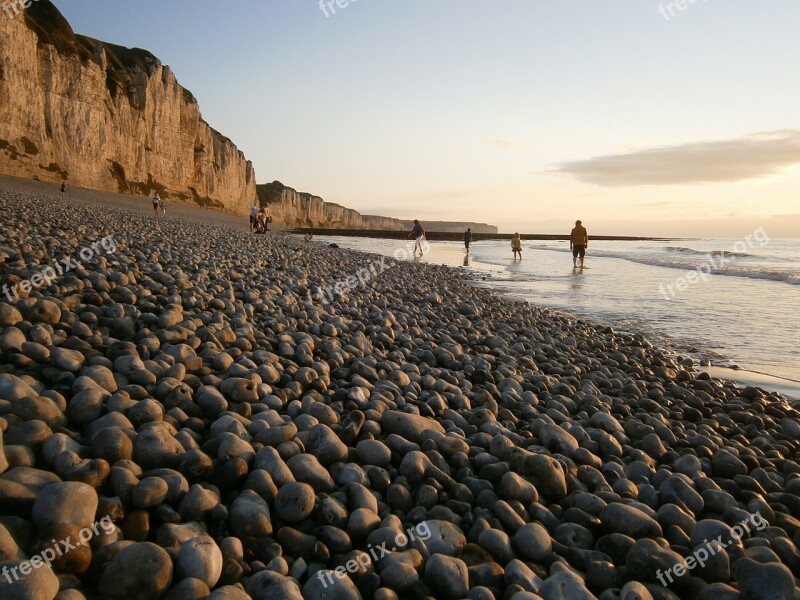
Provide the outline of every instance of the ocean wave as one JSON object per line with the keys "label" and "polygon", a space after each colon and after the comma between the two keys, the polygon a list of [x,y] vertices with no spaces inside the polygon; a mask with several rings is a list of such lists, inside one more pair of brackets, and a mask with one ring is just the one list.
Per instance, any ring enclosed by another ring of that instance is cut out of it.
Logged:
{"label": "ocean wave", "polygon": [[[783,282],[792,285],[800,285],[800,272],[780,270],[761,265],[734,266],[733,262],[736,257],[730,255],[712,257],[707,253],[702,253],[708,260],[700,261],[681,260],[677,257],[638,254],[599,250],[591,251],[591,256],[624,260],[640,264],[689,271],[710,268],[710,273],[714,275],[766,280]],[[538,245],[532,245],[530,249],[551,251],[563,253],[570,253],[569,248],[557,248]],[[728,264],[720,264],[724,259],[728,259]]]}
{"label": "ocean wave", "polygon": [[723,250],[702,251],[684,247],[676,247],[668,246],[666,248],[667,252],[673,252],[691,255],[704,256],[726,257],[730,256],[731,257],[742,258],[755,257],[755,255],[743,252],[738,252]]}

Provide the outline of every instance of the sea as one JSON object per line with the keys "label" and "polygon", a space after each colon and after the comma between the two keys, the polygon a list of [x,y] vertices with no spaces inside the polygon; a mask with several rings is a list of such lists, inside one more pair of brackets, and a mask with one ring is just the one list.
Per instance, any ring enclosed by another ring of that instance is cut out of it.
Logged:
{"label": "sea", "polygon": [[[590,241],[584,269],[574,269],[568,241],[523,241],[523,259],[514,261],[509,240],[473,242],[467,255],[461,242],[429,242],[421,261],[448,265],[462,270],[475,284],[538,305],[582,316],[619,331],[638,332],[669,351],[689,358],[715,376],[778,392],[800,401],[800,239],[769,239],[764,232],[757,232],[745,239],[699,239],[652,241]],[[410,241],[327,236],[314,241],[410,261]]]}

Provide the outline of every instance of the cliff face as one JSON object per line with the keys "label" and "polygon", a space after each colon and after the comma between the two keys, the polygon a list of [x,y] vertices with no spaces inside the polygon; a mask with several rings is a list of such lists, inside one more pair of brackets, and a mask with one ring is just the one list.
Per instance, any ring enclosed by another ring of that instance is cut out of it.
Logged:
{"label": "cliff face", "polygon": [[81,187],[148,195],[155,192],[167,197],[242,213],[256,200],[254,168],[234,144],[204,122],[194,96],[180,85],[170,69],[145,50],[123,48],[74,34],[68,23],[48,0],[39,0],[12,18],[0,12],[0,173],[55,182],[64,180]]}
{"label": "cliff face", "polygon": [[257,190],[260,206],[269,206],[274,222],[288,227],[301,228],[377,230],[403,230],[400,220],[380,216],[362,215],[356,211],[333,203],[326,202],[319,197],[299,192],[276,181],[270,184],[258,185]]}

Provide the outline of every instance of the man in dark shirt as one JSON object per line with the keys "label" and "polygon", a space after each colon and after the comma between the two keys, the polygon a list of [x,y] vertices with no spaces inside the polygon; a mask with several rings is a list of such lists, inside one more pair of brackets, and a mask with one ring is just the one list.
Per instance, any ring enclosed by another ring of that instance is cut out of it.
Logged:
{"label": "man in dark shirt", "polygon": [[469,247],[472,239],[471,228],[468,228],[464,234],[464,241],[465,247],[467,252],[469,252]]}
{"label": "man in dark shirt", "polygon": [[425,235],[425,231],[422,225],[415,218],[414,222],[414,226],[412,230],[407,237],[409,238],[413,237],[415,240],[413,255],[416,256],[418,250],[421,257],[423,255],[422,244]]}

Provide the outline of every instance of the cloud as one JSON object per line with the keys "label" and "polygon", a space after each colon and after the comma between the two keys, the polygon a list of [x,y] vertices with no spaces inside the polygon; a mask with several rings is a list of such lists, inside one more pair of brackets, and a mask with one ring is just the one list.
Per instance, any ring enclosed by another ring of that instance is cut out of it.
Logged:
{"label": "cloud", "polygon": [[624,154],[602,156],[563,163],[554,171],[570,174],[580,181],[606,187],[640,186],[647,185],[677,185],[711,183],[729,183],[771,175],[788,166],[800,163],[800,129],[758,133],[731,140],[706,141],[646,149]]}
{"label": "cloud", "polygon": [[496,139],[492,140],[488,140],[481,143],[503,150],[519,151],[526,148],[526,144],[524,143],[512,140]]}

